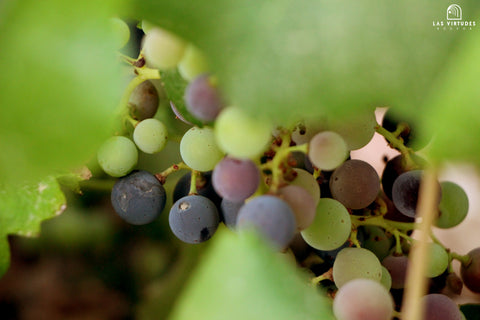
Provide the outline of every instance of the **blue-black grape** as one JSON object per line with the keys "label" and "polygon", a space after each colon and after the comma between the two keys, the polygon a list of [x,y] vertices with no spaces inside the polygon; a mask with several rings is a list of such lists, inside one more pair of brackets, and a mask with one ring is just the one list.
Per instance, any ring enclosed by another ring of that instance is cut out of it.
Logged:
{"label": "blue-black grape", "polygon": [[283,200],[274,196],[268,195],[262,195],[251,200],[241,207],[237,219],[237,230],[253,228],[268,240],[278,249],[286,248],[293,238],[296,229],[296,225],[294,213],[287,203]]}
{"label": "blue-black grape", "polygon": [[[221,203],[222,199],[216,192],[213,187],[211,180],[212,172],[210,171],[208,172],[202,172],[198,178],[197,176],[196,186],[198,194],[205,197],[209,199],[219,208]],[[187,196],[189,192],[190,188],[191,176],[190,172],[180,178],[175,186],[173,193],[173,202],[175,202],[181,198]]]}
{"label": "blue-black grape", "polygon": [[392,199],[392,188],[395,181],[402,173],[416,169],[422,168],[426,166],[426,161],[422,158],[414,154],[410,155],[410,156],[414,163],[407,163],[406,159],[403,155],[399,155],[391,159],[387,162],[382,174],[381,182],[385,195],[390,199]]}
{"label": "blue-black grape", "polygon": [[184,242],[193,244],[203,242],[211,238],[215,232],[220,222],[219,215],[215,205],[208,198],[198,195],[190,195],[182,198],[175,202],[170,211],[169,216],[169,224],[172,231],[177,238]]}
{"label": "blue-black grape", "polygon": [[135,171],[126,176],[119,179],[115,184],[112,190],[111,197],[112,204],[117,214],[123,219],[129,223],[136,225],[141,225],[149,223],[156,219],[165,207],[166,199],[166,193],[164,187],[154,175],[146,171]]}
{"label": "blue-black grape", "polygon": [[231,229],[235,229],[237,220],[238,213],[240,209],[244,204],[244,201],[238,202],[233,202],[226,199],[222,199],[220,207],[221,214],[225,225]]}

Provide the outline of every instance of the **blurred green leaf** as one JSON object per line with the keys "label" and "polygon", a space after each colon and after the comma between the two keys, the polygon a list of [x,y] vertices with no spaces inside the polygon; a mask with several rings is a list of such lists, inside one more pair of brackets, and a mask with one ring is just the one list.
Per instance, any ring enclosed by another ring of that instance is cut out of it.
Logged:
{"label": "blurred green leaf", "polygon": [[272,250],[263,240],[252,234],[244,234],[240,236],[228,230],[224,229],[216,233],[214,241],[209,249],[202,258],[200,265],[191,276],[191,281],[181,296],[171,317],[172,320],[181,319],[207,319],[212,320],[219,319],[239,320],[250,319],[269,320],[322,319],[326,320],[334,318],[327,297],[320,294],[315,288],[308,285],[308,279],[301,275],[294,264],[289,264],[276,254]]}
{"label": "blurred green leaf", "polygon": [[123,85],[119,60],[116,55],[115,40],[109,19],[123,8],[123,1],[110,0],[104,1],[85,0],[72,2],[59,0],[11,0],[3,3],[0,21],[0,89],[0,181],[21,183],[25,180],[33,181],[50,174],[82,165],[93,155],[101,142],[111,133],[115,109],[120,97]]}
{"label": "blurred green leaf", "polygon": [[480,82],[479,78],[480,72],[480,30],[470,33],[456,49],[455,55],[448,65],[445,71],[438,80],[426,104],[425,112],[418,115],[426,131],[433,132],[434,136],[428,153],[435,159],[442,160],[455,159],[474,162],[480,165],[480,144],[476,141],[480,135],[480,92],[479,88]]}
{"label": "blurred green leaf", "polygon": [[[461,37],[461,32],[442,32],[433,27],[432,21],[444,19],[449,2],[443,1],[417,1],[411,0],[398,2],[381,0],[357,1],[334,1],[300,0],[255,1],[213,0],[200,2],[193,0],[141,0],[135,6],[137,17],[149,20],[188,39],[205,51],[231,103],[251,111],[260,116],[264,116],[282,121],[291,121],[297,117],[312,117],[324,113],[335,113],[339,116],[363,108],[377,106],[396,105],[410,112],[417,111],[430,87],[433,80],[446,62],[453,45]],[[473,18],[479,3],[472,0],[462,2],[465,14]]]}
{"label": "blurred green leaf", "polygon": [[41,182],[20,187],[8,186],[0,185],[0,276],[3,275],[8,268],[10,259],[7,235],[15,234],[25,236],[35,236],[39,234],[40,230],[40,225],[43,220],[51,218],[62,213],[66,206],[66,201],[63,193],[54,177],[50,177],[41,181]]}

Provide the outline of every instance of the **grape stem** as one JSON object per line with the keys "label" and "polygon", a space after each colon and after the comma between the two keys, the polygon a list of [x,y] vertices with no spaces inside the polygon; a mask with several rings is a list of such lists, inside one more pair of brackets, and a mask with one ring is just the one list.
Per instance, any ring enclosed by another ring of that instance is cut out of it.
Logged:
{"label": "grape stem", "polygon": [[319,284],[321,281],[325,280],[329,280],[333,282],[333,268],[330,268],[330,269],[321,275],[318,276],[311,279],[311,283],[315,285]]}
{"label": "grape stem", "polygon": [[411,157],[414,152],[411,148],[406,147],[402,138],[399,137],[399,135],[405,128],[405,124],[402,123],[398,125],[395,132],[391,132],[387,130],[378,123],[375,126],[375,131],[384,137],[389,143],[392,148],[396,149],[404,156],[406,163],[407,167],[416,167],[415,163]]}
{"label": "grape stem", "polygon": [[184,163],[182,162],[181,162],[177,164],[174,164],[163,171],[159,173],[156,173],[155,176],[160,182],[161,184],[165,184],[167,176],[173,173],[183,169],[192,170],[191,168]]}
{"label": "grape stem", "polygon": [[196,170],[192,170],[191,177],[190,185],[190,189],[188,195],[191,195],[198,194],[197,189],[197,180],[200,175],[200,172]]}

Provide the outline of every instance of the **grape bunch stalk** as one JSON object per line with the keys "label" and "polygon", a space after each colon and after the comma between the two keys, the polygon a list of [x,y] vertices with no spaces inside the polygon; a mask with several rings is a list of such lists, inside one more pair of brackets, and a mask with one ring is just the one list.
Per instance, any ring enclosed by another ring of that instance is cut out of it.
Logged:
{"label": "grape bunch stalk", "polygon": [[[373,107],[350,118],[338,119],[329,115],[318,119],[296,119],[286,126],[255,117],[229,102],[221,92],[221,81],[209,70],[207,58],[200,49],[164,29],[144,21],[140,24],[145,34],[138,58],[122,57],[136,75],[128,85],[119,105],[119,130],[98,149],[98,163],[107,174],[118,179],[111,192],[111,202],[118,215],[128,223],[140,225],[152,222],[166,209],[171,231],[181,241],[194,244],[210,240],[221,223],[236,232],[255,230],[274,249],[294,256],[299,267],[306,269],[312,274],[311,284],[326,289],[333,301],[333,311],[338,320],[390,319],[394,317],[408,319],[403,310],[409,270],[415,265],[415,252],[424,252],[428,258],[424,273],[428,279],[428,294],[422,297],[423,319],[462,319],[463,315],[456,304],[445,293],[460,294],[463,285],[480,294],[480,248],[474,248],[464,256],[445,247],[434,235],[422,212],[433,209],[434,225],[440,228],[451,228],[461,223],[467,215],[469,203],[465,191],[454,182],[436,180],[435,166],[416,152],[428,143],[417,131],[416,123],[402,117],[393,106],[388,109],[382,124],[377,123]],[[176,69],[187,83],[181,103],[170,101],[173,116],[190,126],[180,139],[179,148],[182,161],[153,174],[137,166],[139,152],[150,154],[162,152],[169,140],[168,129],[156,116],[160,96],[151,81],[161,78],[161,72]],[[381,177],[368,162],[350,158],[350,151],[362,148],[370,142],[376,132],[383,136],[391,147],[399,151],[400,155],[388,160]],[[187,173],[177,181],[173,194],[167,195],[164,185],[171,174],[182,169]],[[419,228],[430,239],[427,247],[411,235]],[[461,273],[457,276],[452,267],[452,260],[461,261]],[[172,197],[172,207],[165,209],[168,197]]]}

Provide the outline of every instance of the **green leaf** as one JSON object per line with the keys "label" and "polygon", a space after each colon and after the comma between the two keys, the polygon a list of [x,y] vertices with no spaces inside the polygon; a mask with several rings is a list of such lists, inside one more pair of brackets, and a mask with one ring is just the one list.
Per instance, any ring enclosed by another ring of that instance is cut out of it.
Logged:
{"label": "green leaf", "polygon": [[8,269],[10,257],[7,236],[13,234],[25,236],[35,236],[39,234],[40,230],[40,225],[43,220],[51,218],[63,212],[66,207],[66,201],[63,193],[54,177],[49,177],[38,183],[27,185],[22,187],[6,186],[0,186],[0,277]]}
{"label": "green leaf", "polygon": [[218,231],[211,246],[202,258],[201,264],[191,276],[191,281],[185,290],[171,316],[171,320],[182,319],[226,319],[233,320],[256,319],[269,320],[322,319],[326,320],[334,318],[327,297],[320,294],[315,288],[308,285],[308,279],[300,273],[294,264],[289,264],[276,254],[272,250],[263,240],[252,234],[246,234],[238,235],[228,230],[224,229]]}
{"label": "green leaf", "polygon": [[[212,0],[199,2],[194,0],[141,0],[135,5],[136,15],[173,31],[193,42],[205,52],[230,102],[256,114],[281,121],[291,121],[298,117],[312,117],[326,113],[343,114],[374,106],[397,105],[412,113],[417,111],[438,72],[446,62],[453,45],[461,36],[462,32],[442,32],[433,27],[432,20],[443,20],[449,3],[411,0],[398,2],[381,0],[357,1],[285,0],[269,1],[247,0],[243,1],[227,0]],[[461,2],[466,16],[473,17],[479,4],[474,0]]]}
{"label": "green leaf", "polygon": [[419,115],[425,131],[435,133],[429,151],[431,157],[438,160],[454,159],[474,162],[480,165],[480,144],[476,142],[480,134],[480,95],[478,75],[480,74],[480,30],[469,34],[457,49],[454,57],[438,80],[426,105],[425,112]]}
{"label": "green leaf", "polygon": [[0,23],[0,89],[0,181],[21,184],[24,180],[33,181],[58,171],[68,170],[83,164],[93,155],[100,144],[111,133],[116,105],[119,101],[124,81],[121,76],[120,63],[116,55],[115,40],[109,19],[122,8],[123,1],[110,0],[104,1],[85,0],[72,2],[60,0],[10,0],[2,3]]}
{"label": "green leaf", "polygon": [[480,320],[480,304],[463,304],[465,305],[461,305],[460,308],[461,311],[465,316],[467,320]]}

